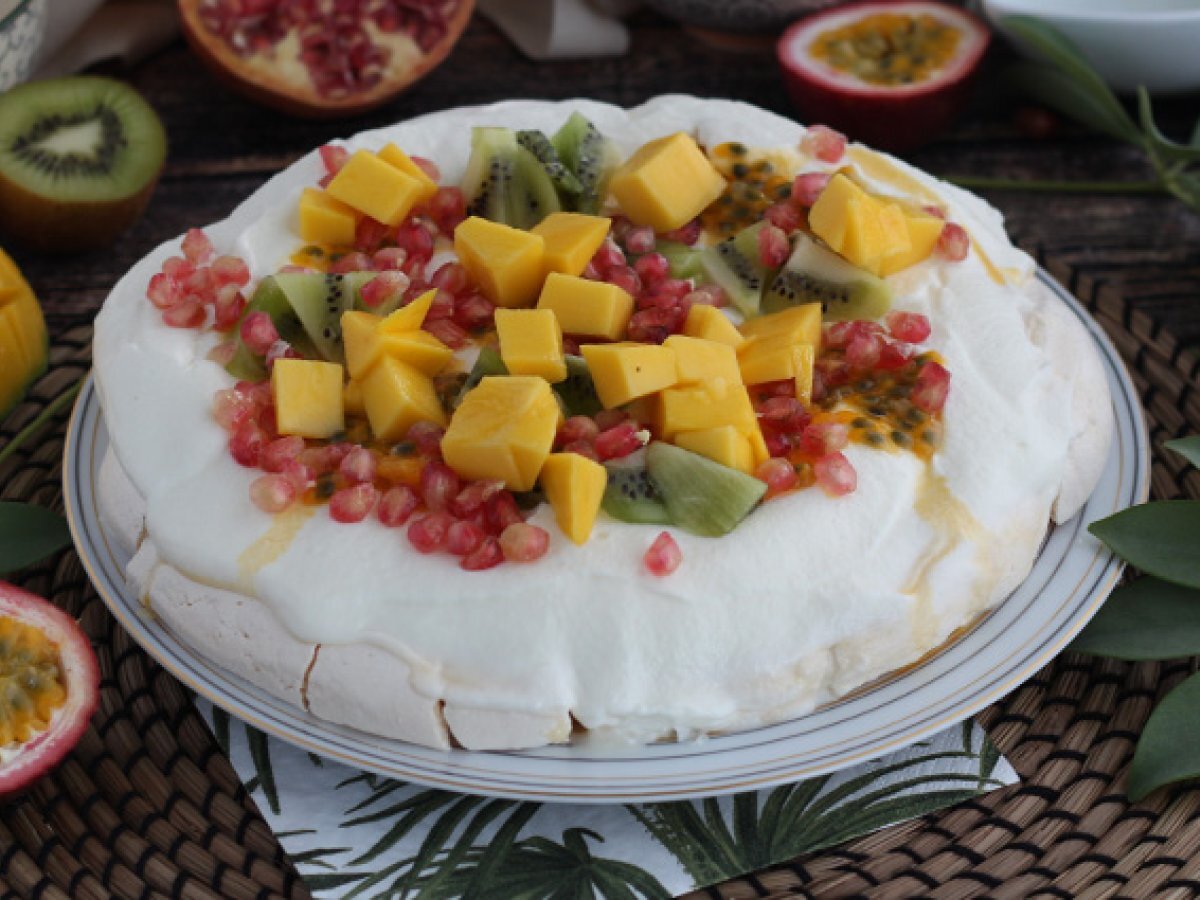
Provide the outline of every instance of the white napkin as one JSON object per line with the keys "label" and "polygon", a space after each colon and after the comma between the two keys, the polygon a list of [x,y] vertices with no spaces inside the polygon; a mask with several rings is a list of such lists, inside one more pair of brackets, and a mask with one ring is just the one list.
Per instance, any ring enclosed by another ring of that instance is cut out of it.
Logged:
{"label": "white napkin", "polygon": [[629,49],[630,37],[627,29],[615,16],[629,9],[624,0],[604,0],[603,9],[584,0],[478,0],[478,10],[490,19],[528,56],[537,60],[610,56],[623,54]]}
{"label": "white napkin", "polygon": [[55,0],[51,4],[47,28],[34,78],[49,78],[77,72],[97,62],[118,59],[130,66],[171,42],[180,31],[175,3],[162,0],[117,0],[101,5],[101,0]]}

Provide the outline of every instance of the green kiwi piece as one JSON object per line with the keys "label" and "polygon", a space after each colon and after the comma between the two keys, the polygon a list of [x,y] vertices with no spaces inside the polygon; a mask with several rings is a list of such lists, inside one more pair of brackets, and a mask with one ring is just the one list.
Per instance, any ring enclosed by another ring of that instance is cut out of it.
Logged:
{"label": "green kiwi piece", "polygon": [[157,114],[133,88],[109,78],[86,76],[27,83],[0,95],[0,228],[25,245],[48,252],[66,253],[109,244],[140,216],[153,191],[166,155],[166,136]]}
{"label": "green kiwi piece", "polygon": [[694,453],[664,442],[650,443],[646,452],[646,471],[657,493],[661,498],[671,523],[690,532],[704,536],[718,536],[728,533],[759,503],[768,486],[763,481]]}
{"label": "green kiwi piece", "polygon": [[741,231],[735,236],[706,249],[701,255],[701,264],[709,280],[721,286],[742,314],[748,317],[759,314],[763,291],[775,271],[761,264],[758,246],[758,234],[768,223],[763,220]]}
{"label": "green kiwi piece", "polygon": [[548,215],[561,210],[562,206],[558,193],[545,168],[531,152],[523,147],[518,147],[514,168],[514,176],[509,186],[507,197],[507,211],[506,224],[525,230],[533,228]]}
{"label": "green kiwi piece", "polygon": [[706,275],[702,261],[703,250],[680,242],[659,240],[655,247],[656,252],[660,253],[667,259],[670,266],[670,274],[672,278],[706,280]]}
{"label": "green kiwi piece", "polygon": [[522,130],[517,132],[517,140],[519,145],[529,151],[541,164],[557,189],[562,193],[575,196],[582,191],[582,185],[577,177],[562,161],[550,140],[543,132],[535,130]]}
{"label": "green kiwi piece", "polygon": [[506,222],[508,214],[507,201],[510,187],[515,175],[518,146],[514,133],[510,129],[493,127],[477,127],[472,130],[471,152],[461,186],[466,199],[468,212],[496,222]]}
{"label": "green kiwi piece", "polygon": [[762,300],[763,313],[774,313],[798,304],[821,302],[824,318],[831,320],[879,319],[888,311],[891,305],[891,290],[885,281],[848,262],[806,235],[801,235],[789,260],[775,277]]}
{"label": "green kiwi piece", "polygon": [[454,409],[458,407],[468,392],[478,385],[484,377],[493,376],[505,376],[509,373],[497,349],[491,346],[482,346],[475,362],[460,390],[453,404]]}
{"label": "green kiwi piece", "polygon": [[593,380],[585,360],[581,357],[567,354],[565,358],[567,373],[566,379],[551,386],[562,402],[564,413],[567,417],[578,415],[593,416],[603,408],[597,394]]}
{"label": "green kiwi piece", "polygon": [[359,306],[361,286],[375,274],[368,271],[348,274],[280,273],[270,277],[284,294],[320,357],[333,362],[344,362],[341,320],[342,314]]}
{"label": "green kiwi piece", "polygon": [[550,140],[562,162],[577,178],[581,186],[574,203],[575,211],[595,215],[601,208],[608,179],[617,164],[617,153],[610,141],[602,135],[588,119],[578,112],[574,112]]}
{"label": "green kiwi piece", "polygon": [[646,450],[639,450],[623,458],[604,463],[608,479],[601,506],[606,513],[619,521],[646,524],[671,524],[666,507],[646,469]]}
{"label": "green kiwi piece", "polygon": [[[285,293],[273,277],[267,277],[260,282],[245,309],[242,319],[254,312],[265,312],[272,320],[282,340],[286,341],[299,353],[306,358],[317,358],[318,353]],[[236,347],[232,359],[226,366],[227,371],[239,380],[261,381],[268,377],[264,358],[251,352],[244,344],[240,336],[240,329],[235,329]]]}

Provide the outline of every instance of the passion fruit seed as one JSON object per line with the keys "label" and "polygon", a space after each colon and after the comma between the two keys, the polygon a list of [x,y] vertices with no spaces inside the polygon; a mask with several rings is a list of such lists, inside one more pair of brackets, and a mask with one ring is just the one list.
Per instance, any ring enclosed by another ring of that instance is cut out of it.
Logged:
{"label": "passion fruit seed", "polygon": [[4,615],[0,620],[0,748],[26,742],[34,733],[46,730],[55,711],[63,705],[67,696],[62,680],[62,672],[58,649],[41,630]]}
{"label": "passion fruit seed", "polygon": [[928,14],[878,13],[818,34],[810,48],[812,55],[838,71],[848,73],[867,83],[892,86],[923,82],[954,56],[961,38],[959,31]]}

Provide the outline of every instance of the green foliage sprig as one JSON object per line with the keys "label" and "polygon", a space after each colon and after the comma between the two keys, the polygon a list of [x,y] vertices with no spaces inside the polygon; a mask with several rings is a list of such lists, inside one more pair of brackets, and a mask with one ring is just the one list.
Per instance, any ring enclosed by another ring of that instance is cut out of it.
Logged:
{"label": "green foliage sprig", "polygon": [[1137,122],[1074,45],[1054,27],[1030,16],[1006,17],[1004,27],[1042,55],[1046,62],[1026,60],[1013,64],[1008,74],[1013,84],[1048,107],[1088,127],[1140,148],[1155,171],[1155,179],[1136,181],[1090,181],[1026,180],[952,175],[948,180],[968,188],[1101,193],[1165,193],[1176,197],[1192,209],[1200,211],[1200,120],[1186,144],[1167,139],[1155,123],[1151,99],[1144,87],[1137,89]]}
{"label": "green foliage sprig", "polygon": [[[1089,530],[1123,558],[1148,574],[1117,589],[1069,648],[1077,653],[1136,661],[1163,660],[1200,654],[1200,500],[1157,501],[1135,506],[1092,524]],[[1200,673],[1196,673],[1172,690],[1151,713],[1136,748],[1127,783],[1128,796],[1136,802],[1163,785],[1200,776]],[[1166,447],[1200,467],[1200,435],[1165,443]]]}

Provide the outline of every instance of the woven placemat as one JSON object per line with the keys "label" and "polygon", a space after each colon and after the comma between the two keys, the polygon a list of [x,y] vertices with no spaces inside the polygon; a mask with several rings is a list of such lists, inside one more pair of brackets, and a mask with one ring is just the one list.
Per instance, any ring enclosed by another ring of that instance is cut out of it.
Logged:
{"label": "woven placemat", "polygon": [[[1200,789],[1184,788],[1160,793],[1150,802],[1131,807],[1122,789],[1136,738],[1154,702],[1194,669],[1190,662],[1132,665],[1064,655],[979,718],[1025,780],[974,801],[688,896],[692,898],[807,897],[1006,897],[1195,896],[1200,893]],[[102,675],[100,707],[84,739],[62,767],[19,799],[0,808],[0,895],[37,898],[168,897],[194,898],[307,897],[306,889],[179,684],[150,660],[112,620],[72,552],[24,573],[21,583],[78,615],[98,651]],[[1150,422],[1156,497],[1200,496],[1200,475],[1159,451],[1163,440],[1200,430],[1199,355],[1175,341],[1101,282],[1090,283],[1065,261],[1046,265],[1089,306],[1129,363]],[[65,414],[0,467],[0,499],[22,499],[60,508]],[[90,328],[80,326],[64,335],[51,350],[51,371],[0,427],[0,446],[88,368]]]}

